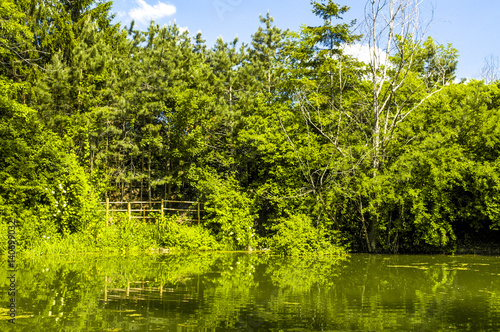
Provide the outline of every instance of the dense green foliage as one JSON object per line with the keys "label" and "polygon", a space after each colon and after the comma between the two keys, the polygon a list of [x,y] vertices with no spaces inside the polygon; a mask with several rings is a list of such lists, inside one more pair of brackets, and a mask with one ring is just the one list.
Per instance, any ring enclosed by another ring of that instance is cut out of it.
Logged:
{"label": "dense green foliage", "polygon": [[[86,248],[127,250],[164,246],[191,249],[219,249],[242,250],[266,245],[285,255],[312,252],[334,253],[344,247],[373,252],[455,251],[457,244],[492,240],[497,236],[500,214],[499,126],[500,88],[497,82],[453,83],[458,51],[428,39],[417,40],[410,34],[391,35],[394,47],[383,66],[374,61],[366,64],[344,53],[343,47],[361,40],[352,30],[354,22],[343,23],[341,16],[350,9],[329,1],[312,1],[312,10],[324,23],[319,26],[304,26],[294,33],[277,28],[269,14],[260,18],[262,24],[249,44],[219,40],[210,48],[199,33],[194,38],[174,24],[162,27],[152,22],[146,32],[111,24],[110,2],[94,1],[52,1],[5,0],[0,5],[0,227],[2,231],[0,251],[6,251],[6,223],[16,221],[19,247],[43,252],[47,237],[65,244],[74,243],[75,250]],[[134,201],[168,199],[199,200],[204,204],[205,216],[201,226],[180,225],[173,217],[158,218],[156,225],[143,225],[126,219],[107,227],[98,203],[108,198],[113,201]]]}

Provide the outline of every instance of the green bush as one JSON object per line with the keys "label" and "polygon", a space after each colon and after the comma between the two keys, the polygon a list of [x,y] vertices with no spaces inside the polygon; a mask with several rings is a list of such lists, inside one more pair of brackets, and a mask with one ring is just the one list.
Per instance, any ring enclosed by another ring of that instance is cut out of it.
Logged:
{"label": "green bush", "polygon": [[160,218],[158,222],[158,236],[160,245],[171,248],[190,250],[209,250],[218,249],[219,245],[214,237],[209,230],[204,228],[201,226],[191,226],[183,224],[179,224],[176,220],[177,216],[175,216]]}
{"label": "green bush", "polygon": [[[13,97],[12,85],[0,78],[0,156],[0,224],[4,225],[13,220],[16,224],[16,237],[19,250],[33,248],[45,242],[43,236],[54,238],[58,236],[62,238],[70,234],[81,232],[96,218],[96,200],[91,191],[87,175],[67,141],[62,139],[45,127],[39,120],[37,111],[14,101]],[[4,246],[0,246],[0,250],[4,253]]]}
{"label": "green bush", "polygon": [[255,205],[254,201],[247,192],[242,189],[233,175],[225,179],[216,174],[206,171],[202,175],[197,183],[197,188],[205,199],[204,207],[207,214],[205,224],[213,230],[219,243],[227,250],[240,250],[255,246],[257,242],[255,234],[254,225],[257,216],[255,212]]}
{"label": "green bush", "polygon": [[157,247],[158,243],[155,239],[155,233],[156,225],[142,222],[141,220],[135,219],[130,220],[126,214],[115,214],[113,223],[108,226],[104,226],[104,222],[102,227],[96,229],[97,233],[95,236],[96,245],[98,249],[105,251],[134,251],[147,249]]}
{"label": "green bush", "polygon": [[281,255],[288,255],[293,256],[313,254],[332,255],[340,255],[345,253],[345,249],[339,246],[333,244],[328,240],[325,232],[320,228],[314,227],[310,217],[303,215],[294,215],[288,218],[282,218],[278,220],[278,224],[272,228],[276,233],[269,241],[270,248],[275,252]]}

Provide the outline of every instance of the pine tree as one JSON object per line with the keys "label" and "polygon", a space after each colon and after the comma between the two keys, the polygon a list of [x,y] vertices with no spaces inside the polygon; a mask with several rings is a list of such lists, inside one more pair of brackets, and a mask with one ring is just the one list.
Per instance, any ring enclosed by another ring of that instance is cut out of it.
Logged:
{"label": "pine tree", "polygon": [[249,65],[253,75],[262,87],[262,91],[267,93],[270,96],[277,96],[278,93],[277,88],[281,72],[280,63],[280,57],[286,36],[286,32],[272,25],[274,20],[268,12],[266,17],[260,16],[260,22],[265,24],[265,28],[259,27],[257,32],[252,37],[252,48],[250,51],[250,57],[251,61]]}
{"label": "pine tree", "polygon": [[191,195],[189,180],[200,161],[208,152],[204,151],[206,145],[203,137],[207,126],[206,121],[213,107],[211,98],[207,94],[211,88],[209,84],[209,67],[205,62],[204,45],[200,34],[196,43],[192,43],[187,31],[182,33],[177,24],[161,27],[151,23],[149,30],[143,33],[146,42],[132,58],[138,85],[136,90],[127,96],[130,107],[129,115],[133,122],[133,127],[135,152],[132,158],[136,166],[130,178],[131,183],[136,183],[139,187],[139,198],[147,194],[147,198]]}
{"label": "pine tree", "polygon": [[29,99],[30,83],[36,75],[39,65],[39,54],[36,52],[31,43],[33,35],[26,23],[29,19],[18,4],[10,0],[0,2],[0,76],[9,81],[12,80],[16,83],[18,94],[14,98],[24,103],[29,103]]}
{"label": "pine tree", "polygon": [[235,140],[245,107],[245,93],[247,92],[248,84],[245,73],[244,64],[248,56],[245,43],[237,49],[238,39],[237,37],[229,44],[224,42],[222,38],[218,38],[214,46],[208,55],[208,63],[211,69],[212,75],[210,79],[210,83],[214,88],[214,92],[218,99],[217,116],[217,125],[219,128],[212,139],[212,144],[215,148],[214,155],[214,159],[218,161],[221,167],[235,171],[236,144]]}

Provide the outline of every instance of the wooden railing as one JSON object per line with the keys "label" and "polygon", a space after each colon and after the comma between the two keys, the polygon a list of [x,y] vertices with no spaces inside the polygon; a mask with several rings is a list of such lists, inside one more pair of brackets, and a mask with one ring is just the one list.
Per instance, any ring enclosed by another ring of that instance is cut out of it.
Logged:
{"label": "wooden railing", "polygon": [[[113,287],[111,277],[105,276],[104,285],[104,302],[113,301],[119,301],[125,297],[136,301],[143,300],[147,301],[155,299],[163,299],[163,301],[168,301],[177,302],[182,301],[186,302],[195,299],[195,295],[199,297],[200,287],[200,277],[199,274],[196,289],[196,293],[189,294],[186,292],[175,288],[165,287],[163,282],[154,282],[150,280],[145,280],[133,281],[127,280],[126,288],[117,288],[120,286],[117,286]],[[123,284],[121,287],[126,287]],[[164,297],[166,294],[166,300]]]}
{"label": "wooden railing", "polygon": [[[109,217],[112,212],[127,212],[129,220],[134,218],[146,220],[147,219],[155,219],[156,217],[148,215],[151,212],[160,212],[161,217],[163,218],[166,211],[188,213],[196,215],[197,219],[190,218],[186,218],[183,220],[192,221],[198,221],[198,226],[200,222],[201,207],[201,203],[196,201],[181,201],[171,200],[149,201],[140,201],[110,202],[108,197],[105,202],[101,202],[101,204],[105,205],[106,215],[106,223],[109,224]],[[170,204],[189,204],[190,208],[177,208],[167,207]],[[138,211],[140,215],[136,215]]]}

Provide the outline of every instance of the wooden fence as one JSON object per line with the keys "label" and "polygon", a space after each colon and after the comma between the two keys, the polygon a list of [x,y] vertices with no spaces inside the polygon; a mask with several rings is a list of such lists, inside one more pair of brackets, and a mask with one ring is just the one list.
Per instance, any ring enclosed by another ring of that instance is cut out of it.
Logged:
{"label": "wooden fence", "polygon": [[[117,288],[113,287],[112,279],[105,275],[104,288],[104,302],[113,301],[118,301],[122,299],[141,301],[158,300],[160,299],[164,302],[187,302],[192,300],[199,299],[200,293],[200,275],[198,275],[197,280],[196,291],[193,284],[190,292],[174,288],[164,287],[164,282],[155,282],[142,279],[142,281],[132,281],[127,280],[126,288]],[[156,286],[152,286],[153,282]]]}
{"label": "wooden fence", "polygon": [[[178,201],[172,200],[150,201],[139,201],[117,202],[110,202],[108,197],[105,202],[101,202],[101,204],[105,205],[106,213],[106,223],[109,224],[109,217],[112,212],[126,212],[130,220],[134,218],[146,220],[147,219],[155,219],[155,216],[150,216],[149,213],[154,212],[160,212],[160,216],[163,218],[166,212],[182,212],[180,213],[195,215],[197,219],[190,218],[186,218],[183,220],[192,221],[198,221],[198,226],[200,223],[200,215],[202,211],[200,202],[194,201]],[[186,208],[179,208],[169,207],[176,204],[190,205]]]}

